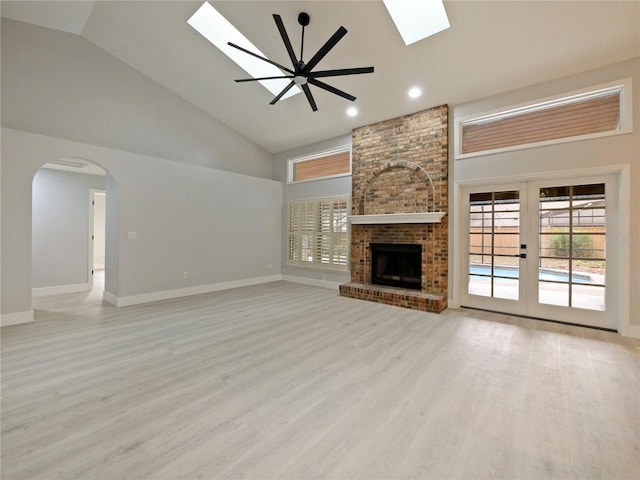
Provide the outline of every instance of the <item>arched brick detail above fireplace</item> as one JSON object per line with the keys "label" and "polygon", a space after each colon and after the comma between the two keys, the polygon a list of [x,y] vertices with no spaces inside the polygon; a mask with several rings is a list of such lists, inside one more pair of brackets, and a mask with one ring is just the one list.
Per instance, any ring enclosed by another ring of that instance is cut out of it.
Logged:
{"label": "arched brick detail above fireplace", "polygon": [[428,172],[419,165],[405,160],[394,160],[374,169],[368,179],[364,182],[358,206],[358,214],[368,214],[414,213],[434,211],[435,186]]}

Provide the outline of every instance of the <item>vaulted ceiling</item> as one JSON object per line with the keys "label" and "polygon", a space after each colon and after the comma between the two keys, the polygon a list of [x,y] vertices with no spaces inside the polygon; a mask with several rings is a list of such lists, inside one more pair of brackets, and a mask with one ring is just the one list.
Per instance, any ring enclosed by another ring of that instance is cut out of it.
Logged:
{"label": "vaulted ceiling", "polygon": [[[2,16],[80,35],[268,150],[277,152],[349,133],[352,128],[443,104],[458,104],[640,56],[640,2],[632,1],[444,1],[451,28],[406,47],[381,1],[214,1],[210,2],[272,60],[288,66],[289,59],[271,14],[280,13],[295,49],[299,50],[300,30],[296,16],[305,10],[312,18],[305,32],[305,52],[314,53],[342,24],[349,32],[317,67],[327,69],[374,65],[376,73],[327,79],[330,84],[358,97],[353,103],[324,91],[312,88],[319,110],[312,112],[303,94],[269,105],[273,96],[256,82],[236,84],[233,79],[247,77],[243,71],[186,23],[202,1],[1,1]],[[417,85],[424,93],[417,99],[408,98],[407,91]],[[352,105],[359,109],[357,117],[348,117],[345,110]]]}

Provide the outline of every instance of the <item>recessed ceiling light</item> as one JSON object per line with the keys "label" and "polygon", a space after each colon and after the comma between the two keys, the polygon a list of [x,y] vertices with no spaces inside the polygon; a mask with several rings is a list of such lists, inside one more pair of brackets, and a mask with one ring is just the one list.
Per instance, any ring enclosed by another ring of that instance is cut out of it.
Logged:
{"label": "recessed ceiling light", "polygon": [[357,115],[358,113],[358,112],[357,108],[353,107],[351,107],[347,109],[347,115],[353,117]]}
{"label": "recessed ceiling light", "polygon": [[421,92],[420,88],[416,87],[412,87],[408,92],[409,97],[413,98],[417,98],[420,97],[422,92]]}
{"label": "recessed ceiling light", "polygon": [[[187,23],[196,30],[254,78],[284,75],[280,69],[255,57],[248,55],[226,44],[231,42],[264,57],[266,56],[258,49],[211,5],[205,1],[201,6],[189,19]],[[290,82],[290,79],[276,79],[265,81],[258,81],[276,97]],[[291,89],[280,99],[282,100],[301,92],[300,88],[296,87]]]}
{"label": "recessed ceiling light", "polygon": [[405,44],[409,45],[437,33],[450,27],[450,26],[442,0],[426,0],[418,1],[396,0],[383,0],[385,5],[397,28]]}

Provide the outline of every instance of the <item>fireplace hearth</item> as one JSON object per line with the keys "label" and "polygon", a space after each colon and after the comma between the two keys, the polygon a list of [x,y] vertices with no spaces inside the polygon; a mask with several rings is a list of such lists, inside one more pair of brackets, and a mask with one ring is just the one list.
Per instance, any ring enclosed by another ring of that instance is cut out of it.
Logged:
{"label": "fireplace hearth", "polygon": [[419,290],[421,289],[422,246],[413,244],[403,244],[371,243],[371,280],[372,284]]}

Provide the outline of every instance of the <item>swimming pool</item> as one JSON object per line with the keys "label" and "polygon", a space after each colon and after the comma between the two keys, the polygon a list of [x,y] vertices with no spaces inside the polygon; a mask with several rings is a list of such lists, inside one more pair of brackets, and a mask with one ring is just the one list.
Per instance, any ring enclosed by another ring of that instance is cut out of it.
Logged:
{"label": "swimming pool", "polygon": [[[539,280],[546,281],[553,281],[568,282],[569,278],[569,274],[561,271],[541,268],[539,272]],[[519,269],[515,267],[501,266],[494,268],[494,276],[504,278],[510,278],[515,279],[519,278]],[[491,265],[484,265],[472,264],[469,271],[470,275],[487,276],[491,275]],[[589,284],[594,283],[593,279],[588,274],[580,274],[574,273],[572,276],[572,283]]]}

